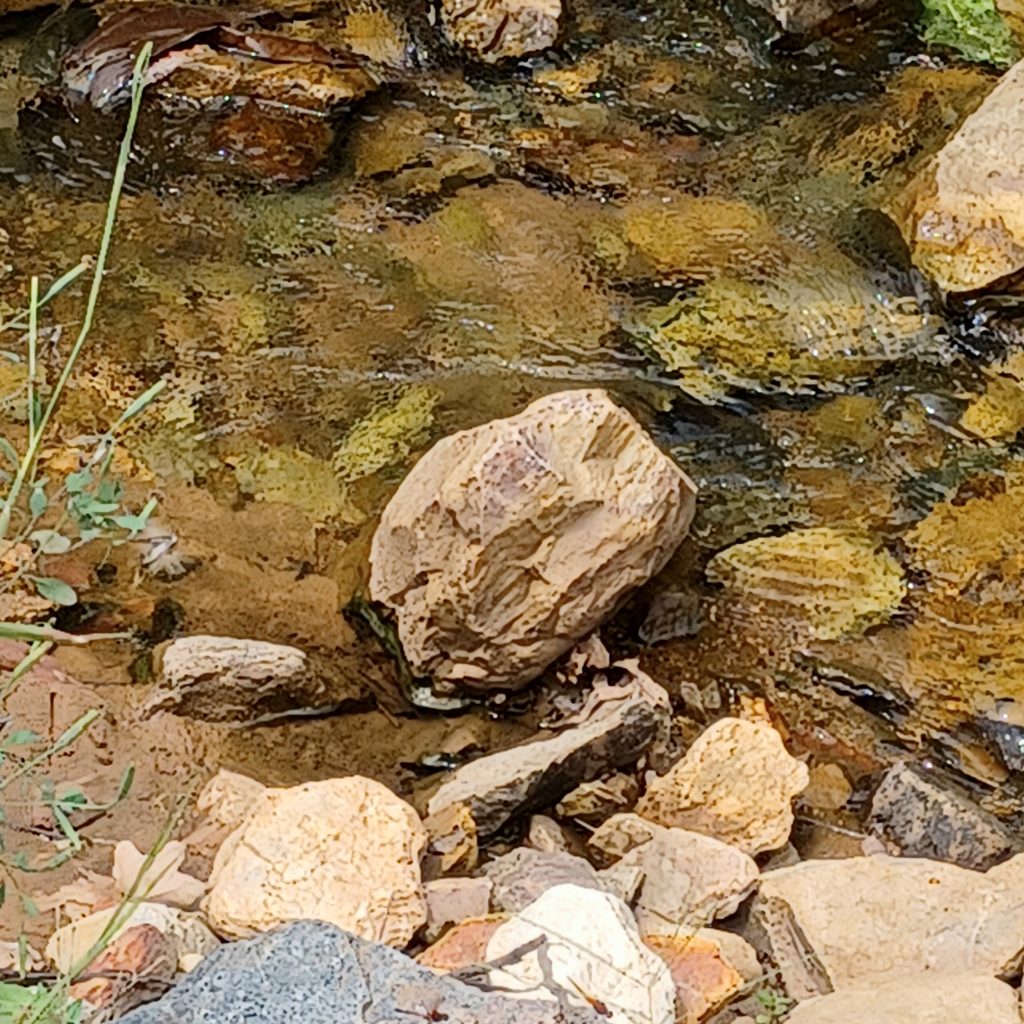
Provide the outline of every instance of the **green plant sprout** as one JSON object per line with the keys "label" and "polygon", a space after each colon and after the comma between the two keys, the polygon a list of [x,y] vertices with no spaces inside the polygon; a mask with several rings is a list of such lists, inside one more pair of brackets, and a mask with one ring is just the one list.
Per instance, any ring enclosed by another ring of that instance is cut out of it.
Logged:
{"label": "green plant sprout", "polygon": [[925,42],[950,47],[970,62],[987,63],[1000,67],[1008,67],[1019,58],[1019,50],[1008,27],[996,7],[994,0],[923,0],[922,29]]}
{"label": "green plant sprout", "polygon": [[764,1009],[755,1016],[755,1024],[774,1024],[785,1016],[793,1004],[793,1000],[779,989],[771,986],[766,986],[755,992],[755,997]]}
{"label": "green plant sprout", "polygon": [[[152,498],[139,512],[131,513],[122,506],[123,486],[110,475],[117,432],[149,406],[162,391],[166,383],[160,380],[131,402],[111,428],[102,435],[86,464],[53,488],[48,478],[35,475],[42,443],[91,331],[107,262],[141,101],[149,50],[144,48],[139,57],[132,87],[131,106],[113,177],[98,254],[92,264],[92,276],[81,327],[47,401],[43,403],[38,386],[38,337],[40,309],[87,271],[90,261],[84,261],[66,273],[40,297],[39,277],[31,277],[28,311],[0,325],[0,330],[27,328],[27,437],[24,452],[19,456],[8,439],[0,440],[0,453],[13,467],[13,477],[0,505],[0,544],[30,541],[33,555],[0,582],[0,592],[9,591],[22,577],[29,579],[40,596],[58,606],[74,605],[78,595],[68,583],[33,571],[40,556],[62,554],[100,537],[119,543],[135,537],[145,526],[157,503]],[[56,521],[44,528],[40,522],[49,511]],[[18,530],[12,535],[15,512],[22,512]]]}

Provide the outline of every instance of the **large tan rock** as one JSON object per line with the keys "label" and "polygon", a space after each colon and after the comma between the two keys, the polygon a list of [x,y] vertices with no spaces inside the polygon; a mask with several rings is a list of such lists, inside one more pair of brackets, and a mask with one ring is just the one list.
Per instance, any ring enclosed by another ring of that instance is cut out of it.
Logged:
{"label": "large tan rock", "polygon": [[854,988],[812,999],[796,1006],[786,1019],[787,1024],[950,1024],[953,1020],[959,1024],[1020,1024],[1022,1018],[1018,1005],[1017,994],[1008,984],[988,976],[928,972],[860,988]]}
{"label": "large tan rock", "polygon": [[[632,814],[614,815],[594,833],[591,842],[597,851],[630,846],[617,863],[622,866],[639,868],[644,878],[636,904],[637,917],[643,927],[672,933],[681,929],[692,931],[713,920],[734,913],[756,884],[759,872],[753,859],[741,851],[708,836],[675,828],[661,827]],[[642,838],[645,831],[650,838]]]}
{"label": "large tan rock", "polygon": [[788,992],[798,999],[892,980],[925,970],[937,977],[960,972],[1008,976],[1018,969],[1024,947],[1024,857],[1023,853],[983,874],[943,862],[875,856],[840,860],[815,860],[763,874],[751,912],[755,928],[761,930],[773,960],[778,964]]}
{"label": "large tan rock", "polygon": [[386,508],[372,542],[370,593],[394,612],[405,652],[416,672],[479,689],[523,686],[609,616],[629,593],[663,567],[685,534],[694,511],[695,486],[644,432],[636,421],[601,390],[576,390],[547,395],[516,416],[453,435],[436,444],[410,472]]}
{"label": "large tan rock", "polygon": [[561,0],[442,0],[441,9],[442,22],[449,38],[486,62],[493,63],[506,58],[512,58],[542,50],[553,45],[558,35],[562,9]]}
{"label": "large tan rock", "polygon": [[1008,70],[979,108],[969,115],[949,141],[913,181],[906,195],[890,209],[912,251],[914,262],[946,291],[968,291],[981,288],[1024,267],[1024,60]]}
{"label": "large tan rock", "polygon": [[495,931],[487,946],[487,960],[494,965],[490,973],[490,984],[498,989],[540,999],[546,988],[552,1000],[559,991],[561,999],[583,1007],[593,999],[602,1003],[611,1024],[673,1024],[675,1017],[675,987],[667,964],[643,943],[628,907],[614,895],[572,885],[561,885],[550,889]]}
{"label": "large tan rock", "polygon": [[663,825],[710,835],[753,856],[761,852],[779,848],[787,842],[793,821],[792,800],[808,785],[808,767],[788,754],[777,731],[766,723],[726,717],[710,726],[666,775],[655,779],[637,805],[637,814]]}
{"label": "large tan rock", "polygon": [[289,921],[308,919],[327,921],[361,937],[403,947],[427,918],[418,860],[426,841],[426,831],[413,809],[378,782],[355,776],[269,790],[259,797],[250,817],[218,851],[204,908],[212,928],[226,938],[248,937]]}

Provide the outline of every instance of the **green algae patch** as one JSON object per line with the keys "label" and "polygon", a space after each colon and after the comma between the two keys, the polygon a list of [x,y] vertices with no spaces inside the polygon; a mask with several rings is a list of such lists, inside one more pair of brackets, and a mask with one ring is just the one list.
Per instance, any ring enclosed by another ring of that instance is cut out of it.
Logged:
{"label": "green algae patch", "polygon": [[862,632],[869,627],[886,622],[901,604],[907,592],[900,564],[866,534],[827,527],[795,530],[780,536],[763,537],[733,546],[713,557],[705,571],[709,580],[724,585],[735,600],[780,617],[803,619],[816,639],[829,640]]}

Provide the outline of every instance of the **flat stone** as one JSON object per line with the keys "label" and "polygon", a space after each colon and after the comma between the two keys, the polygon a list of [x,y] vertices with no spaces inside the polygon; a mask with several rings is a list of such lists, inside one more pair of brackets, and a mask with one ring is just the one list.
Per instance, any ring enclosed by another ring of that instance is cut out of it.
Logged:
{"label": "flat stone", "polygon": [[927,969],[937,976],[964,972],[1008,977],[1018,970],[1024,948],[1024,853],[981,874],[942,861],[876,856],[836,860],[814,860],[763,874],[751,911],[752,935],[778,966],[787,991],[799,1001],[831,991],[878,983]]}
{"label": "flat stone", "polygon": [[250,936],[290,921],[305,919],[329,921],[363,937],[379,939],[389,945],[404,946],[427,918],[421,887],[419,859],[427,840],[426,831],[413,809],[379,782],[357,776],[308,783],[287,789],[268,789],[259,799],[249,819],[227,839],[215,858],[210,891],[203,905],[211,926],[222,936],[232,938]]}
{"label": "flat stone", "polygon": [[601,822],[613,814],[627,810],[634,804],[639,794],[639,786],[634,776],[616,772],[607,778],[595,780],[581,784],[560,800],[555,809],[558,816],[575,819],[590,823]]}
{"label": "flat stone", "polygon": [[697,833],[654,825],[632,815],[616,815],[596,832],[591,842],[599,846],[621,848],[626,842],[611,842],[612,835],[638,837],[647,829],[651,838],[630,847],[617,862],[620,867],[637,867],[644,878],[636,903],[637,917],[643,927],[655,930],[682,930],[691,932],[717,918],[731,915],[752,890],[759,876],[757,865],[748,855],[713,838]]}
{"label": "flat stone", "polygon": [[416,957],[417,962],[437,973],[450,973],[486,964],[487,944],[499,926],[509,919],[508,914],[492,914],[462,921],[447,931],[444,935]]}
{"label": "flat stone", "polygon": [[536,814],[531,816],[527,831],[526,842],[531,848],[544,852],[569,852],[569,845],[561,826],[553,819],[544,815]]}
{"label": "flat stone", "polygon": [[654,780],[635,808],[638,814],[659,824],[686,829],[712,836],[753,856],[767,850],[777,849],[786,843],[793,823],[792,800],[806,787],[809,778],[807,766],[788,754],[777,731],[766,723],[726,717],[710,726],[667,774]]}
{"label": "flat stone", "polygon": [[492,883],[492,909],[499,912],[517,913],[533,902],[547,890],[558,885],[570,884],[600,891],[604,888],[596,871],[587,861],[566,852],[548,853],[521,847],[484,865],[478,872]]}
{"label": "flat stone", "polygon": [[429,814],[423,823],[428,835],[427,848],[421,862],[423,878],[430,880],[455,872],[470,872],[477,866],[478,858],[477,827],[469,804],[456,801],[440,807],[435,813]]}
{"label": "flat stone", "polygon": [[660,956],[669,967],[676,990],[678,1011],[676,1021],[680,1024],[696,1024],[724,1005],[760,974],[756,953],[741,937],[712,929],[701,929],[696,932],[677,931],[670,934],[644,933],[644,943]]}
{"label": "flat stone", "polygon": [[[187,913],[179,909],[156,903],[141,902],[126,916],[118,928],[108,938],[111,943],[116,942],[127,930],[145,925],[156,928],[168,941],[179,969],[186,970],[191,965],[193,956],[205,956],[219,947],[220,943],[198,914]],[[61,974],[68,974],[97,946],[120,908],[114,906],[93,913],[62,926],[53,933],[44,950],[45,959]]]}
{"label": "flat stone", "polygon": [[952,1024],[1019,1024],[1022,1019],[1015,990],[1005,983],[989,976],[927,972],[859,988],[853,988],[811,999],[796,1006],[786,1018],[787,1024]]}
{"label": "flat stone", "polygon": [[873,834],[898,848],[905,856],[920,857],[946,861],[983,871],[1021,849],[1022,844],[1008,827],[963,794],[935,778],[926,777],[905,762],[899,762],[886,772],[872,799],[870,825]]}
{"label": "flat stone", "polygon": [[667,694],[658,686],[653,696],[651,683],[621,687],[621,699],[603,699],[588,717],[565,731],[474,760],[452,772],[427,804],[430,816],[437,815],[454,804],[468,805],[481,839],[496,833],[510,818],[550,805],[581,782],[601,776],[621,766],[632,763],[668,729],[669,717]]}
{"label": "flat stone", "polygon": [[371,545],[370,595],[394,613],[405,653],[416,673],[479,690],[523,687],[611,615],[630,593],[662,568],[685,535],[694,512],[695,486],[629,415],[600,390],[572,390],[541,397],[520,414],[444,438],[418,461],[385,509]]}
{"label": "flat stone", "polygon": [[795,34],[807,33],[844,11],[855,10],[865,10],[873,6],[878,0],[751,0],[758,6],[768,11],[775,19],[784,31]]}
{"label": "flat stone", "polygon": [[[492,965],[489,982],[498,989],[534,994],[546,991],[562,1005],[586,1006],[590,1001],[600,1001],[612,1024],[669,1024],[675,1020],[675,989],[666,963],[643,944],[628,906],[610,894],[564,884],[551,889],[496,931],[487,945],[487,959]],[[528,952],[522,948],[536,945]]]}
{"label": "flat stone", "polygon": [[[123,1018],[123,1024],[372,1024],[436,1019],[456,1024],[561,1024],[558,1005],[536,1000],[523,1001],[472,988],[450,977],[438,976],[392,948],[352,936],[325,922],[298,922],[252,939],[223,946],[159,1001],[139,1008]],[[601,1020],[591,1009],[569,1007],[564,1024],[597,1024]]]}
{"label": "flat stone", "polygon": [[426,931],[425,935],[426,941],[434,941],[448,926],[489,914],[492,886],[488,878],[444,878],[426,882],[423,887],[427,911]]}
{"label": "flat stone", "polygon": [[156,649],[154,660],[158,678],[147,698],[143,711],[146,716],[163,711],[211,722],[251,723],[270,719],[296,711],[339,706],[363,697],[362,689],[328,684],[329,673],[318,672],[305,652],[293,647],[254,640],[201,635],[176,639]]}

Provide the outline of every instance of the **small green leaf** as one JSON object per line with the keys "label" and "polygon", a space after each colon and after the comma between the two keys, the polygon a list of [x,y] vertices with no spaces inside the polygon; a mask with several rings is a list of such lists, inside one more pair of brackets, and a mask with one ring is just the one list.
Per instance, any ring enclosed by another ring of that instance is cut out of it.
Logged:
{"label": "small green leaf", "polygon": [[62,580],[52,577],[31,577],[39,595],[57,605],[67,607],[77,603],[78,598],[74,589]]}
{"label": "small green leaf", "polygon": [[145,409],[165,389],[167,382],[162,379],[134,399],[121,415],[115,427],[120,426]]}
{"label": "small green leaf", "polygon": [[40,554],[61,554],[67,552],[71,546],[71,539],[54,530],[48,529],[34,531],[29,535],[29,539],[34,542]]}
{"label": "small green leaf", "polygon": [[80,494],[92,483],[92,474],[90,469],[86,468],[72,473],[67,476],[65,482],[65,488],[69,494],[73,495]]}
{"label": "small green leaf", "polygon": [[20,729],[10,733],[3,741],[2,746],[6,751],[13,747],[23,746],[40,742],[41,737],[32,730],[24,729]]}
{"label": "small green leaf", "polygon": [[4,437],[0,436],[0,452],[7,460],[11,466],[17,466],[20,461],[19,457],[13,445]]}
{"label": "small green leaf", "polygon": [[26,893],[23,892],[19,894],[23,910],[24,910],[25,914],[31,917],[38,916],[39,910],[36,904]]}
{"label": "small green leaf", "polygon": [[32,492],[29,499],[29,509],[32,516],[36,518],[40,517],[46,510],[48,506],[48,499],[44,490],[40,487],[36,487]]}

